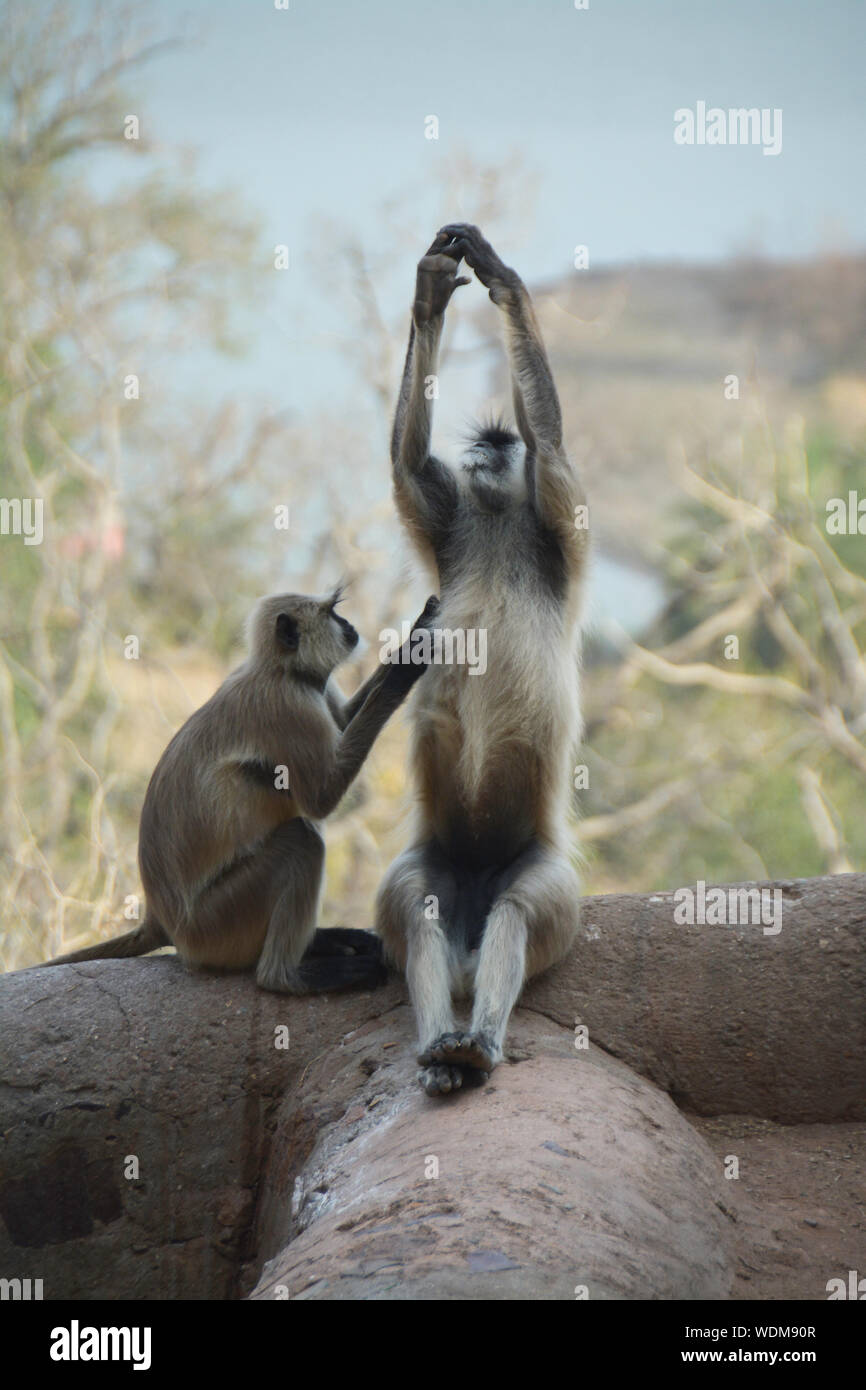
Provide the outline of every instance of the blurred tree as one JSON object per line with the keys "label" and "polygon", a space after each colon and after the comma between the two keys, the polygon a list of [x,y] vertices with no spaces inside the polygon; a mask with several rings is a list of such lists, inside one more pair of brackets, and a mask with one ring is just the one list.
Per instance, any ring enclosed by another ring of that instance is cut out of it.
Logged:
{"label": "blurred tree", "polygon": [[[866,783],[866,565],[862,547],[827,533],[826,497],[848,495],[849,454],[824,431],[816,441],[810,470],[801,422],[793,421],[780,447],[765,428],[758,437],[744,439],[741,466],[720,463],[699,473],[684,463],[679,481],[693,502],[680,508],[681,524],[670,540],[667,566],[674,599],[642,646],[617,633],[621,661],[598,669],[588,684],[588,759],[595,772],[582,838],[596,847],[603,880],[631,887],[636,878],[643,886],[661,887],[702,878],[773,878],[849,871],[866,863],[866,831],[861,810]],[[854,567],[844,564],[841,554],[857,558]]]}
{"label": "blurred tree", "polygon": [[[161,151],[155,163],[147,138],[129,139],[131,109],[121,85],[165,47],[142,36],[137,7],[4,4],[4,44],[0,61],[0,303],[0,497],[28,500],[42,510],[42,544],[2,535],[3,618],[0,627],[0,724],[3,740],[0,786],[0,843],[5,959],[36,958],[89,932],[135,888],[134,833],[129,824],[140,787],[110,750],[124,702],[111,666],[122,658],[128,633],[151,656],[167,638],[222,635],[225,612],[201,561],[218,545],[227,589],[243,553],[252,482],[244,506],[230,486],[239,477],[265,482],[261,460],[279,424],[261,419],[245,430],[226,408],[207,421],[193,404],[182,432],[171,417],[171,400],[153,399],[140,363],[197,339],[230,347],[231,306],[250,297],[256,240],[253,221],[235,211],[237,203],[195,187],[191,162]],[[99,152],[127,166],[96,189]]]}
{"label": "blurred tree", "polygon": [[[125,901],[138,890],[135,830],[147,775],[174,729],[219,683],[251,599],[283,582],[312,593],[343,575],[353,582],[350,615],[368,635],[407,617],[425,590],[419,580],[411,597],[390,498],[387,435],[404,345],[414,262],[445,217],[481,221],[519,263],[520,230],[533,211],[533,172],[516,152],[492,164],[443,153],[416,187],[384,202],[374,249],[348,225],[326,224],[314,236],[331,294],[350,307],[343,348],[360,381],[320,415],[308,411],[291,420],[222,403],[210,410],[175,378],[180,360],[211,351],[237,349],[238,307],[258,304],[273,265],[239,199],[202,187],[192,157],[152,145],[143,126],[131,140],[135,74],[167,47],[144,34],[138,6],[0,3],[7,43],[0,55],[0,474],[0,503],[42,505],[43,541],[0,534],[4,610],[0,625],[0,905],[4,965],[26,964],[121,927]],[[697,428],[719,404],[718,363],[736,352],[713,317],[702,338],[703,394],[679,380],[679,353],[695,353],[694,282],[677,307],[678,271],[672,268],[628,324],[628,287],[601,276],[605,312],[587,316],[580,273],[541,295],[544,327],[579,460],[587,456],[607,519],[629,549],[649,534],[672,596],[663,618],[638,646],[622,634],[584,672],[589,788],[578,793],[592,889],[642,889],[686,882],[820,873],[864,864],[866,570],[861,536],[827,536],[824,503],[846,493],[864,456],[862,430],[837,431],[810,419],[808,451],[795,430],[777,448],[767,425],[737,433],[738,458],[682,470],[675,486],[662,487],[664,445],[685,422]],[[863,266],[855,259],[790,272],[732,265],[716,271],[724,306],[760,318],[756,332],[781,334],[817,382],[862,344]],[[406,765],[406,721],[395,721],[329,829],[324,919],[365,925],[381,870],[405,835],[397,823]],[[478,302],[475,361],[502,364],[497,313]],[[850,420],[863,420],[861,380],[836,382]],[[291,479],[291,537],[274,531],[273,507],[285,501]],[[491,398],[508,402],[501,371],[491,370]],[[692,499],[671,533],[671,496]],[[609,378],[583,379],[602,357]],[[664,358],[673,374],[662,388],[655,368]],[[128,637],[139,642],[140,659],[126,660]],[[735,660],[724,653],[728,635],[740,640]],[[647,412],[656,409],[655,434],[647,444]],[[667,549],[655,544],[665,513]]]}

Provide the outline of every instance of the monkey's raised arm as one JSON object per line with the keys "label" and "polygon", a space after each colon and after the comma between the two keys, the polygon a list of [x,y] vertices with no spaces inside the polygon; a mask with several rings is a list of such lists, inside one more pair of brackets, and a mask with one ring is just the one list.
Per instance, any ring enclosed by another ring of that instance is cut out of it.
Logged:
{"label": "monkey's raised arm", "polygon": [[321,737],[302,739],[290,766],[290,780],[294,797],[302,812],[314,819],[324,819],[334,810],[363,764],[375,740],[387,721],[403,701],[426,668],[425,663],[409,659],[413,652],[413,639],[417,631],[428,626],[439,611],[438,599],[432,595],[414,624],[409,638],[400,653],[401,662],[383,664],[342,708],[343,717],[351,710],[343,732],[328,756],[323,754]]}
{"label": "monkey's raised arm", "polygon": [[380,666],[361,686],[350,698],[345,697],[333,677],[329,679],[325,692],[326,702],[339,729],[344,730],[361,708],[369,695],[381,685],[386,673],[386,668]]}
{"label": "monkey's raised arm", "polygon": [[294,798],[304,814],[314,819],[323,819],[332,813],[359,772],[382,728],[403,701],[414,683],[425,669],[423,665],[391,668],[376,689],[369,694],[360,710],[338,739],[332,761],[319,760],[310,746],[295,756],[290,773]]}
{"label": "monkey's raised arm", "polygon": [[429,379],[436,376],[445,309],[455,289],[468,282],[467,277],[457,277],[458,259],[441,254],[439,248],[447,238],[438,236],[418,265],[412,323],[391,438],[391,454],[395,499],[401,514],[419,542],[436,543],[447,531],[452,520],[457,496],[456,483],[449,470],[431,454],[432,404],[428,394]]}
{"label": "monkey's raised arm", "polygon": [[[379,690],[386,679],[390,668],[390,664],[380,663],[379,667],[359,688],[352,696],[346,698],[333,676],[328,680],[325,691],[325,698],[331,713],[339,729],[345,730],[361,709],[369,697]],[[439,609],[438,599],[431,594],[422,613],[414,624],[413,631],[423,626],[427,626]]]}
{"label": "monkey's raised arm", "polygon": [[491,297],[505,315],[506,343],[510,360],[515,417],[528,451],[534,458],[534,499],[539,516],[561,539],[569,550],[582,551],[586,531],[576,529],[576,508],[585,503],[585,495],[577,470],[563,447],[561,410],[554,381],[529,293],[516,275],[506,288],[491,289]]}
{"label": "monkey's raised arm", "polygon": [[490,298],[504,314],[516,423],[528,451],[535,456],[536,504],[543,520],[565,538],[574,539],[575,507],[585,500],[578,474],[563,449],[561,412],[557,391],[529,293],[517,273],[505,265],[477,228],[467,224],[449,224],[438,234],[447,236],[446,254],[463,257],[489,291]]}

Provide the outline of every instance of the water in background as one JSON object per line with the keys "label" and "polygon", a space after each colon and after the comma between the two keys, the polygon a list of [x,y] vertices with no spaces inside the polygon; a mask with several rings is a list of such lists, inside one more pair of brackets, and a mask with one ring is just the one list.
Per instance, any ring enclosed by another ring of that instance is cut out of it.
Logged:
{"label": "water in background", "polygon": [[638,637],[661,613],[668,598],[662,581],[652,570],[597,552],[592,556],[586,611],[586,624],[592,638],[603,639],[605,626],[612,622],[625,629],[632,637]]}

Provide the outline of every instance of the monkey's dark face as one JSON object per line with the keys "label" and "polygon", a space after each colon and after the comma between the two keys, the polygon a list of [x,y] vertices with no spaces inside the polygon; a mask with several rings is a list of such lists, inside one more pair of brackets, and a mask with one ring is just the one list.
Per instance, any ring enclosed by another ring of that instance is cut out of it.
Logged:
{"label": "monkey's dark face", "polygon": [[461,457],[460,467],[471,497],[478,505],[487,510],[500,510],[512,504],[522,501],[525,496],[524,449],[522,443],[513,438],[504,443],[494,443],[484,439],[475,440]]}
{"label": "monkey's dark face", "polygon": [[354,650],[360,638],[356,629],[335,610],[342,596],[339,589],[320,599],[298,595],[275,595],[261,601],[254,613],[251,628],[251,647],[258,658],[267,660],[297,678],[324,684],[331,672]]}
{"label": "monkey's dark face", "polygon": [[320,613],[326,616],[330,624],[336,624],[340,632],[345,649],[344,653],[337,659],[341,660],[355,648],[359,641],[359,635],[356,629],[341,615],[336,612],[337,606],[341,603],[343,596],[343,585],[337,585],[331,594],[320,602],[319,607]]}
{"label": "monkey's dark face", "polygon": [[351,652],[357,644],[359,640],[359,635],[357,631],[346,619],[332,611],[331,615],[342,631],[344,640],[346,644],[347,652]]}

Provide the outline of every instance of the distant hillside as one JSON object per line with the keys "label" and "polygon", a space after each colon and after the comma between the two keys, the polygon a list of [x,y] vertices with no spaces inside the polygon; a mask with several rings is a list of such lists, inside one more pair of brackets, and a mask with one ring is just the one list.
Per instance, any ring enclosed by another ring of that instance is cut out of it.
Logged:
{"label": "distant hillside", "polygon": [[[833,378],[855,378],[843,394],[847,410],[855,396],[855,414],[866,421],[866,256],[830,256],[809,262],[784,264],[750,260],[703,266],[663,263],[574,274],[562,283],[535,287],[533,292],[562,397],[569,445],[585,471],[597,536],[606,550],[627,557],[639,550],[650,559],[653,538],[671,502],[679,495],[674,473],[685,455],[694,462],[738,451],[743,433],[765,429],[764,416],[775,434],[803,417],[813,424],[838,405],[840,393],[826,390]],[[496,353],[494,390],[508,393],[502,353]],[[725,377],[739,377],[739,400],[724,399]]]}

